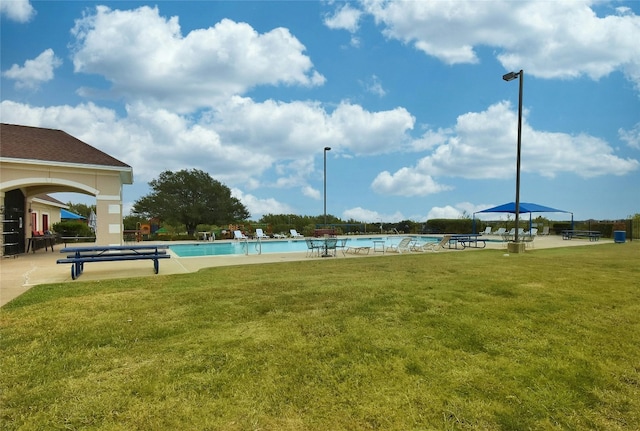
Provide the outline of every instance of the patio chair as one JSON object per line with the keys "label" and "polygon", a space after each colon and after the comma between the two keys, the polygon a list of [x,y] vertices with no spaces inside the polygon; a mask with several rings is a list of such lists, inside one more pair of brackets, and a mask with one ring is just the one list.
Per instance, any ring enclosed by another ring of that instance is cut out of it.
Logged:
{"label": "patio chair", "polygon": [[498,230],[493,233],[493,235],[497,235],[500,236],[505,234],[506,232],[506,228],[499,228]]}
{"label": "patio chair", "polygon": [[239,230],[235,230],[234,233],[234,239],[238,240],[247,239],[249,239]]}
{"label": "patio chair", "polygon": [[489,226],[488,225],[482,233],[484,235],[491,235],[492,233],[492,228]]}
{"label": "patio chair", "polygon": [[327,238],[326,236],[322,242],[325,243],[322,245],[323,251],[323,257],[330,256],[336,257],[338,239],[336,238]]}
{"label": "patio chair", "polygon": [[306,238],[307,250],[307,257],[319,256],[320,254],[321,246],[321,242],[313,239],[311,238]]}

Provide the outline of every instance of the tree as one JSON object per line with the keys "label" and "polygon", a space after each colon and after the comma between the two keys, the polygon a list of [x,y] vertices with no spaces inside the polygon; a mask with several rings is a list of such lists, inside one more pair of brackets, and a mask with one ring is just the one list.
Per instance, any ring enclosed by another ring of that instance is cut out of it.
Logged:
{"label": "tree", "polygon": [[82,216],[88,218],[92,210],[96,213],[96,205],[88,205],[80,203],[76,203],[68,202],[67,205],[69,211]]}
{"label": "tree", "polygon": [[162,172],[159,177],[148,184],[154,190],[134,203],[132,213],[150,218],[155,218],[173,224],[184,224],[189,234],[194,234],[197,224],[217,224],[222,225],[248,219],[250,215],[245,206],[236,198],[232,197],[230,189],[201,170],[192,169],[175,172],[167,171]]}

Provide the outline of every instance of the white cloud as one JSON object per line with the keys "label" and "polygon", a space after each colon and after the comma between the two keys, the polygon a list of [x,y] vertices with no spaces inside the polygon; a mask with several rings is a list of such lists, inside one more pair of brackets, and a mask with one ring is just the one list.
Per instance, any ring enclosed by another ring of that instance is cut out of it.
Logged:
{"label": "white cloud", "polygon": [[401,147],[397,145],[389,146],[390,142],[409,141],[405,130],[412,125],[413,118],[403,109],[378,112],[369,112],[356,105],[344,103],[328,113],[318,102],[278,102],[270,100],[258,104],[249,98],[234,97],[198,118],[193,118],[140,103],[126,105],[127,116],[120,119],[114,110],[99,107],[92,103],[73,106],[54,106],[39,108],[4,100],[0,106],[3,121],[35,126],[61,129],[132,166],[136,182],[148,182],[164,170],[201,169],[227,185],[248,190],[270,188],[297,188],[304,196],[320,200],[320,193],[310,183],[320,177],[316,162],[325,146],[331,146],[336,156],[344,152],[368,155],[396,151]]}
{"label": "white cloud", "polygon": [[443,207],[434,207],[428,212],[427,216],[427,220],[436,219],[443,219],[441,218],[450,219],[455,219],[459,218],[463,215],[463,211],[459,209],[449,205]]}
{"label": "white cloud", "polygon": [[[249,24],[224,19],[210,28],[195,30],[183,37],[177,17],[167,18],[161,17],[157,8],[143,7],[128,11],[112,10],[104,6],[97,6],[94,13],[77,20],[72,32],[76,39],[73,60],[76,72],[101,75],[112,84],[112,93],[127,100],[136,99],[152,106],[166,107],[183,112],[211,106],[235,94],[241,94],[258,85],[292,85],[315,86],[324,84],[325,78],[314,70],[310,58],[303,54],[305,48],[286,28],[278,28],[259,35]],[[82,95],[91,95],[95,90],[83,88]]]}
{"label": "white cloud", "polygon": [[367,92],[382,97],[386,95],[386,92],[381,83],[379,78],[374,74],[370,79],[365,82],[361,82]]}
{"label": "white cloud", "polygon": [[[433,207],[428,213],[426,218],[427,220],[441,218],[456,219],[464,217],[468,217],[473,218],[475,213],[484,209],[490,208],[496,205],[479,204],[475,204],[468,202],[461,202],[453,205],[447,205],[443,207]],[[504,215],[493,213],[489,213],[485,214],[475,214],[475,219],[485,219],[496,220],[501,219]]]}
{"label": "white cloud", "polygon": [[25,61],[24,66],[21,67],[15,63],[9,70],[3,72],[2,76],[16,81],[16,88],[35,88],[44,82],[51,81],[54,77],[54,69],[62,65],[62,60],[56,57],[52,49],[47,49],[34,59]]}
{"label": "white cloud", "polygon": [[363,12],[352,7],[348,4],[344,4],[331,16],[326,16],[324,22],[327,27],[333,29],[339,29],[346,30],[352,33],[358,31],[359,21]]}
{"label": "white cloud", "polygon": [[386,170],[382,172],[372,181],[372,189],[379,194],[403,196],[407,197],[414,196],[424,196],[452,189],[452,187],[438,183],[429,175],[416,169],[404,167],[392,174]]}
{"label": "white cloud", "polygon": [[28,0],[5,0],[0,2],[0,15],[5,15],[9,19],[17,22],[24,23],[28,22],[35,16],[36,12]]}
{"label": "white cloud", "polygon": [[[381,172],[372,183],[372,188],[379,194],[406,196],[423,196],[452,189],[436,180],[445,177],[460,177],[470,179],[509,178],[515,175],[517,132],[517,111],[512,110],[509,102],[500,102],[489,107],[486,111],[467,113],[459,116],[455,127],[447,131],[427,132],[427,141],[432,141],[433,135],[437,136],[436,142],[441,142],[426,156],[418,160],[414,166],[400,168],[393,174],[387,171]],[[535,130],[526,122],[527,114],[525,110],[523,117],[521,164],[522,172],[528,172],[551,178],[563,172],[572,173],[585,178],[607,175],[625,175],[640,168],[639,160],[617,157],[612,147],[602,139],[584,134],[575,135]],[[620,135],[634,142],[633,131]]]}
{"label": "white cloud", "polygon": [[399,222],[406,219],[401,212],[397,212],[390,214],[385,214],[359,207],[355,207],[344,211],[342,215],[342,219],[347,220],[353,219],[362,222],[375,224],[380,222],[387,223]]}
{"label": "white cloud", "polygon": [[320,191],[319,190],[307,185],[304,185],[301,190],[303,195],[311,198],[315,200],[320,200],[322,196]]}
{"label": "white cloud", "polygon": [[616,70],[621,71],[640,88],[640,46],[637,42],[640,37],[640,18],[627,8],[603,17],[598,16],[591,7],[592,1],[481,1],[469,0],[447,1],[392,1],[362,0],[364,10],[373,16],[377,23],[383,25],[383,32],[387,37],[400,40],[448,64],[480,62],[475,50],[482,46],[495,47],[497,58],[508,71],[522,69],[535,76],[546,78],[572,78],[584,75],[596,80]]}
{"label": "white cloud", "polygon": [[288,205],[271,198],[261,199],[251,194],[245,193],[234,187],[231,191],[232,196],[238,199],[242,204],[246,206],[253,220],[259,220],[263,215],[270,214],[288,214],[295,213],[295,210]]}
{"label": "white cloud", "polygon": [[320,103],[295,101],[288,103],[268,100],[258,104],[249,98],[233,97],[224,104],[219,105],[212,115],[211,121],[225,140],[236,142],[251,143],[264,152],[268,152],[278,158],[292,159],[310,155],[322,150],[324,146],[330,146],[337,151],[346,151],[361,155],[380,154],[398,150],[411,141],[407,133],[413,126],[415,120],[404,108],[375,112],[367,111],[360,106],[344,102],[339,104],[332,112],[327,112]]}
{"label": "white cloud", "polygon": [[632,148],[639,149],[640,151],[640,123],[638,123],[630,130],[619,129],[618,132],[620,139],[627,143],[628,146]]}

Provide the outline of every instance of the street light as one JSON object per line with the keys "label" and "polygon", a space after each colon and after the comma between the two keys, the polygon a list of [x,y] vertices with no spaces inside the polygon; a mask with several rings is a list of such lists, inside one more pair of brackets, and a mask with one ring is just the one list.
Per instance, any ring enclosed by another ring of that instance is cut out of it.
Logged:
{"label": "street light", "polygon": [[327,151],[329,151],[332,149],[329,147],[324,147],[324,224],[326,229],[327,223],[327,210],[326,212],[327,203],[326,205],[327,200],[326,195],[327,197],[326,190],[326,165],[326,157]]}
{"label": "street light", "polygon": [[511,81],[519,77],[519,93],[518,116],[517,148],[516,180],[515,223],[515,231],[514,242],[517,244],[519,240],[518,232],[519,234],[520,192],[520,175],[521,153],[522,114],[523,85],[524,73],[522,69],[518,72],[510,72],[502,76],[504,81]]}

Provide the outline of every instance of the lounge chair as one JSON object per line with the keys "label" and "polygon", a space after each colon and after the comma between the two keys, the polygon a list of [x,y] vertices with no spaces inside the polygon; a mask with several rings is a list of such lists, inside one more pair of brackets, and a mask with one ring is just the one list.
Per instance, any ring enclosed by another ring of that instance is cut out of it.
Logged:
{"label": "lounge chair", "polygon": [[487,226],[483,232],[480,234],[485,235],[491,235],[492,233],[492,228],[489,226]]}
{"label": "lounge chair", "polygon": [[295,230],[297,229],[290,229],[290,233],[292,238],[304,238],[304,236],[300,234]]}
{"label": "lounge chair", "polygon": [[543,230],[540,234],[541,235],[549,235],[550,232],[548,231],[550,230],[549,226],[545,226],[544,225]]}
{"label": "lounge chair", "polygon": [[336,245],[336,249],[341,249],[343,256],[346,255],[346,244],[348,240],[348,238],[341,238],[343,239],[339,239]]}
{"label": "lounge chair", "polygon": [[283,239],[288,237],[285,234],[281,233],[276,233],[275,235],[274,233],[274,238],[279,239]]}
{"label": "lounge chair", "polygon": [[[515,239],[515,235],[516,231],[515,228],[511,228],[511,230],[507,233],[502,234],[503,240],[506,241],[511,241]],[[522,228],[518,228],[518,236],[521,237],[525,235],[524,229]]]}
{"label": "lounge chair", "polygon": [[523,235],[522,240],[525,244],[525,248],[526,247],[534,248],[534,242],[535,238],[537,235],[538,230],[537,228],[533,228],[528,232],[527,232]]}
{"label": "lounge chair", "polygon": [[401,253],[410,252],[412,251],[411,244],[413,240],[412,238],[408,237],[401,239],[401,241],[396,245],[391,245],[384,250],[387,252],[394,252]]}
{"label": "lounge chair", "polygon": [[444,246],[448,244],[451,238],[451,235],[444,235],[439,242],[429,242],[422,244],[418,247],[414,247],[414,251],[427,251],[436,252],[444,248]]}
{"label": "lounge chair", "polygon": [[234,233],[234,239],[238,240],[247,239],[249,239],[239,230],[235,230]]}
{"label": "lounge chair", "polygon": [[506,232],[506,228],[499,228],[498,230],[493,233],[493,235],[497,235],[500,236],[505,234]]}
{"label": "lounge chair", "polygon": [[260,239],[269,239],[269,237],[268,235],[264,234],[263,229],[259,228],[257,228],[256,231],[256,237]]}

